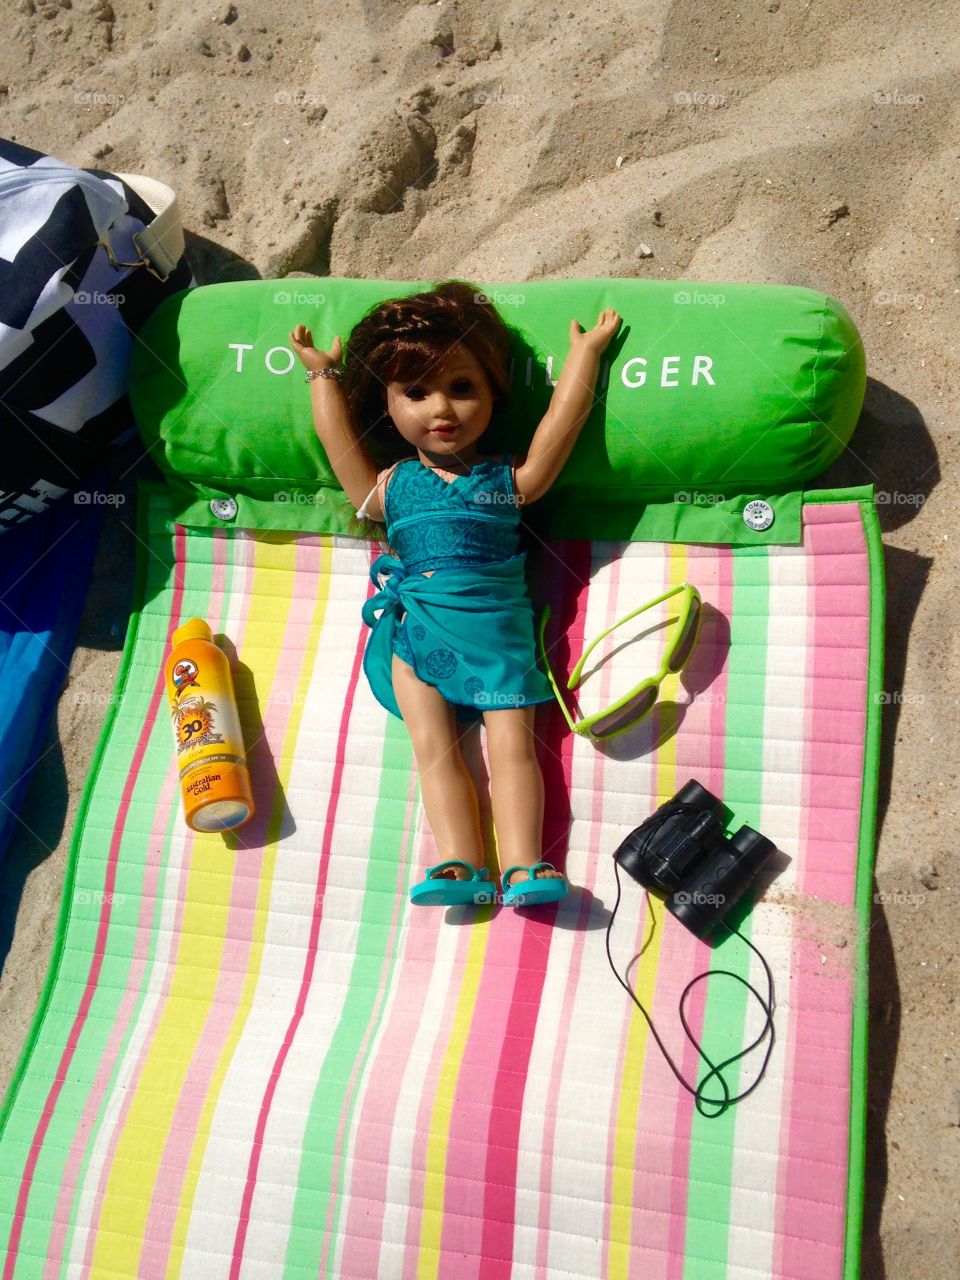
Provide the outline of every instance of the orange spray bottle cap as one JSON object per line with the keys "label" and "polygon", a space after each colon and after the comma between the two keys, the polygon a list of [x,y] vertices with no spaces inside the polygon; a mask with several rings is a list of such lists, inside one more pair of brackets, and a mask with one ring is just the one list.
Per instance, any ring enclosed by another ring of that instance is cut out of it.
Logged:
{"label": "orange spray bottle cap", "polygon": [[191,639],[200,639],[213,642],[213,635],[211,629],[205,620],[198,617],[193,617],[174,631],[172,638],[172,646],[175,648],[184,641]]}

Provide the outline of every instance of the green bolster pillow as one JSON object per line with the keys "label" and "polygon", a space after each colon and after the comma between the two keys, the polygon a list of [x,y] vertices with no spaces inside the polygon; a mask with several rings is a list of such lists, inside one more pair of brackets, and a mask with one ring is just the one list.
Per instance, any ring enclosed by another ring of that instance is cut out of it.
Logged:
{"label": "green bolster pillow", "polygon": [[[763,284],[608,279],[547,280],[494,285],[477,282],[514,332],[509,406],[484,439],[487,452],[523,454],[545,412],[567,352],[571,317],[588,330],[607,305],[621,314],[621,327],[601,358],[595,405],[560,476],[548,493],[524,513],[535,528],[552,537],[642,538],[644,510],[661,505],[688,507],[686,528],[663,536],[692,541],[724,540],[708,528],[697,537],[688,509],[734,510],[733,523],[748,497],[796,492],[840,455],[856,424],[866,387],[863,345],[851,317],[836,299],[808,288]],[[315,433],[305,371],[289,347],[288,334],[299,321],[311,329],[316,346],[327,348],[381,300],[428,290],[437,283],[339,278],[297,278],[223,283],[187,290],[163,302],[142,329],[130,363],[130,397],[143,439],[170,482],[176,519],[196,527],[214,527],[229,521],[245,527],[357,534],[363,532]],[[786,539],[786,525],[769,530],[769,540]]]}

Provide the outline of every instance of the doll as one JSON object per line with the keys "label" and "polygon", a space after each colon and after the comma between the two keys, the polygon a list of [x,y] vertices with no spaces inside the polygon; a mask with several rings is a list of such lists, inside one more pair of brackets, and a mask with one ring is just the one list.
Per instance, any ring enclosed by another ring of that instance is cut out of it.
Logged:
{"label": "doll", "polygon": [[[337,478],[359,515],[385,524],[393,556],[381,554],[370,570],[379,593],[365,602],[362,616],[371,629],[362,664],[376,699],[407,725],[420,778],[422,803],[443,858],[410,893],[418,905],[491,901],[493,894],[484,862],[478,798],[460,750],[457,722],[482,717],[487,737],[493,815],[502,870],[502,903],[508,907],[555,901],[569,892],[565,877],[541,857],[544,786],[535,750],[534,705],[554,698],[536,659],[532,607],[524,577],[526,553],[518,551],[521,507],[540,499],[558,477],[592,408],[600,357],[619,327],[620,315],[608,307],[587,333],[570,320],[570,350],[550,403],[524,457],[488,456],[482,448],[489,423],[507,399],[511,343],[508,327],[485,295],[466,282],[451,279],[428,292],[385,301],[371,308],[350,333],[342,369],[339,335],[328,350],[315,348],[310,330],[300,323],[290,334],[291,347],[308,371],[315,428]],[[373,455],[392,464],[378,470]]]}

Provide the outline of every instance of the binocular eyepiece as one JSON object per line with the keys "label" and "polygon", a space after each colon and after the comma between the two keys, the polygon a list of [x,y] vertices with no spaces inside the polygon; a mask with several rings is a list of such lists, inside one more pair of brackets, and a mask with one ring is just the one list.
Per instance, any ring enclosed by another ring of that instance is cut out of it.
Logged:
{"label": "binocular eyepiece", "polygon": [[613,855],[619,865],[644,888],[665,893],[667,909],[697,937],[704,938],[741,898],[777,848],[772,841],[744,824],[731,838],[724,835],[721,801],[692,779],[673,798],[662,805],[623,841]]}

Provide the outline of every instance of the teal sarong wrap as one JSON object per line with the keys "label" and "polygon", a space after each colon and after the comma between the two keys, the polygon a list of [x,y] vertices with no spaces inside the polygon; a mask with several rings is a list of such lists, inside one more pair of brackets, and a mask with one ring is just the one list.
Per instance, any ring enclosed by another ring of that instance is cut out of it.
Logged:
{"label": "teal sarong wrap", "polygon": [[381,589],[363,604],[362,620],[372,628],[363,657],[363,668],[377,701],[396,717],[403,719],[393,691],[392,670],[394,632],[405,609],[404,631],[414,658],[413,667],[419,679],[435,687],[454,706],[473,708],[475,714],[553,700],[554,694],[537,662],[533,629],[533,612],[525,577],[526,551],[501,561],[458,568],[439,568],[431,577],[407,570],[400,560],[381,554],[370,568],[371,580]]}

